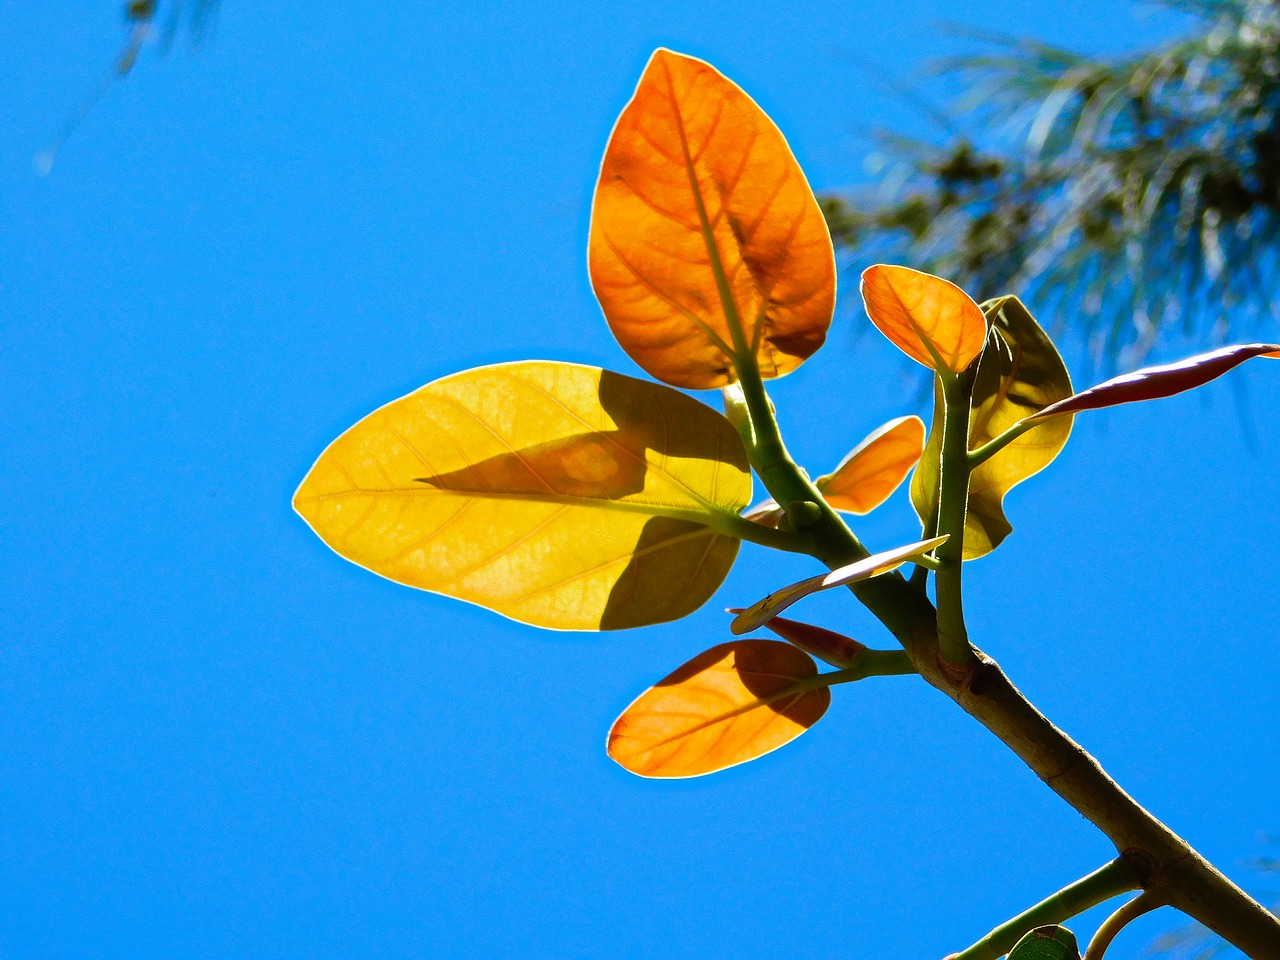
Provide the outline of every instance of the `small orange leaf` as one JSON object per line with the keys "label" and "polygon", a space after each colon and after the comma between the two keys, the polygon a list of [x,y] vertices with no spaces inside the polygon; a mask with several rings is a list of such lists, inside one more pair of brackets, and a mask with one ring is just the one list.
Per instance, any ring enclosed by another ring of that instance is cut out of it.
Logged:
{"label": "small orange leaf", "polygon": [[868,316],[889,339],[909,356],[928,367],[960,372],[966,369],[981,352],[987,331],[986,320],[979,305],[961,289],[947,280],[902,266],[879,264],[866,268],[862,275],[861,290]]}
{"label": "small orange leaf", "polygon": [[909,560],[925,555],[949,539],[944,535],[881,552],[832,571],[794,583],[770,594],[739,614],[731,624],[731,631],[736,635],[742,635],[764,625],[793,603],[813,593],[868,579],[891,571]]}
{"label": "small orange leaf", "polygon": [[680,778],[704,775],[755,759],[796,738],[823,716],[830,703],[830,689],[808,685],[817,675],[816,665],[807,654],[786,643],[769,640],[740,640],[718,645],[691,660],[637,698],[615,722],[608,736],[608,753],[619,765],[643,777]]}
{"label": "small orange leaf", "polygon": [[695,389],[720,387],[736,379],[732,361],[736,354],[754,355],[762,376],[775,378],[791,371],[823,344],[835,303],[835,259],[829,233],[810,187],[779,129],[747,94],[705,62],[660,48],[653,54],[630,101],[621,114],[607,146],[594,199],[589,240],[589,268],[592,285],[610,327],[624,349],[648,374],[676,386]]}
{"label": "small orange leaf", "polygon": [[833,508],[858,515],[867,514],[885,501],[909,474],[921,456],[925,442],[925,427],[919,417],[909,416],[891,421],[870,434],[843,460],[832,474],[819,478],[815,484]]}
{"label": "small orange leaf", "polygon": [[1246,344],[1225,347],[1169,364],[1144,368],[1109,380],[1046,407],[1026,420],[1031,422],[1043,420],[1069,413],[1167,397],[1199,387],[1224,374],[1247,360],[1255,357],[1280,358],[1280,344]]}

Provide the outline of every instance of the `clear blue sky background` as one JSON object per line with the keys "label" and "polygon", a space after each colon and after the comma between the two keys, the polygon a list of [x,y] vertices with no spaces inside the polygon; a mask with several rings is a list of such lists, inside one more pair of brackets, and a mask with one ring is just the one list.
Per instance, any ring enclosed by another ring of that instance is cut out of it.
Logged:
{"label": "clear blue sky background", "polygon": [[[706,57],[750,91],[781,125],[818,190],[861,179],[857,128],[879,123],[921,131],[925,124],[874,82],[867,60],[902,74],[963,45],[934,31],[942,17],[1097,50],[1123,50],[1172,33],[1175,21],[1104,1],[944,5],[917,0],[824,3],[226,4],[213,46],[156,60],[154,52],[85,119],[46,179],[31,162],[109,65],[121,36],[116,3],[30,4],[0,3],[0,752],[0,954],[7,958],[179,957],[938,958],[1111,856],[1107,842],[952,704],[917,681],[887,679],[838,689],[827,719],[789,748],[718,776],[671,784],[634,779],[604,756],[607,726],[643,687],[728,634],[722,609],[813,568],[748,547],[724,588],[702,611],[679,624],[609,635],[552,635],[374,577],[331,554],[289,509],[290,493],[329,439],[375,407],[455,369],[517,358],[560,358],[638,372],[612,340],[587,285],[585,251],[590,195],[607,134],[657,44]],[[1238,878],[1262,831],[1278,829],[1276,624],[1280,618],[1273,532],[1280,481],[1280,364],[1255,362],[1203,394],[1084,418],[1060,460],[1009,498],[1016,534],[969,575],[972,634],[1053,718],[1088,745],[1132,792]],[[820,471],[883,420],[914,410],[915,376],[860,316],[848,285],[827,349],[774,390],[794,452]],[[913,537],[915,521],[902,494],[858,529],[879,548]],[[869,617],[834,597],[804,611],[873,643],[888,642]],[[1125,935],[1120,956],[1177,920],[1164,913]]]}

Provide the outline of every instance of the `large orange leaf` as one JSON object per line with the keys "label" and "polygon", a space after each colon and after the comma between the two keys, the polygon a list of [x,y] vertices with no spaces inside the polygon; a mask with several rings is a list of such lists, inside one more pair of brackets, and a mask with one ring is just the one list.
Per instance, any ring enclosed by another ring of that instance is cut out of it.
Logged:
{"label": "large orange leaf", "polygon": [[818,674],[814,662],[807,654],[786,643],[769,640],[738,640],[713,647],[676,670],[634,701],[615,722],[608,736],[608,754],[627,770],[646,777],[677,778],[704,775],[757,758],[796,738],[823,716],[830,703],[830,689],[808,685]]}
{"label": "large orange leaf", "polygon": [[627,353],[652,376],[677,386],[696,389],[718,387],[735,380],[734,357],[741,352],[755,356],[762,375],[773,378],[791,371],[821,346],[832,317],[835,292],[835,264],[831,240],[814,195],[780,131],[747,94],[705,62],[660,48],[650,59],[631,101],[621,114],[607,146],[594,199],[589,244],[591,282],[613,332]]}
{"label": "large orange leaf", "polygon": [[868,317],[889,339],[909,356],[928,367],[958,372],[965,370],[981,352],[987,331],[986,320],[979,305],[957,286],[941,278],[902,266],[879,264],[866,268],[862,275],[861,289]]}
{"label": "large orange leaf", "polygon": [[523,622],[560,629],[617,629],[676,619],[699,607],[721,583],[738,551],[732,529],[750,496],[751,482],[745,450],[736,431],[719,413],[674,389],[590,367],[542,360],[477,368],[436,381],[373,412],[333,442],[312,468],[294,496],[295,508],[327,544],[344,557],[390,579],[478,604]]}

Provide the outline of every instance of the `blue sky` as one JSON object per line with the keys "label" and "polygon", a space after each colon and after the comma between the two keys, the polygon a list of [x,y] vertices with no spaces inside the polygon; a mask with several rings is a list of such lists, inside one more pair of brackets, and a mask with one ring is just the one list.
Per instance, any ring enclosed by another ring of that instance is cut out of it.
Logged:
{"label": "blue sky", "polygon": [[[952,704],[920,683],[898,677],[838,688],[826,720],[783,751],[718,776],[668,784],[634,779],[603,754],[608,724],[645,686],[728,634],[720,611],[813,568],[748,546],[718,597],[687,621],[609,635],[548,634],[379,579],[336,558],[289,509],[290,494],[327,441],[372,409],[442,375],[479,364],[532,357],[571,360],[639,373],[610,337],[586,282],[585,251],[590,194],[607,134],[656,45],[705,57],[745,87],[779,123],[818,190],[859,181],[864,126],[926,127],[878,82],[963,46],[935,29],[943,18],[1094,50],[1122,50],[1171,34],[1173,20],[1098,1],[950,6],[878,0],[852,5],[791,3],[370,5],[225,4],[215,41],[197,54],[153,52],[89,114],[43,179],[31,162],[110,63],[122,34],[115,4],[0,4],[0,411],[0,955],[26,957],[939,957],[1112,856],[1106,841]],[[1088,746],[1133,794],[1233,875],[1280,820],[1276,796],[1275,629],[1280,603],[1271,532],[1280,482],[1280,364],[1252,363],[1201,394],[1083,417],[1062,457],[1008,499],[1014,536],[967,574],[971,634],[1048,714]],[[916,410],[917,380],[856,309],[847,284],[827,348],[773,390],[793,453],[820,472],[883,420]],[[877,645],[888,640],[866,614],[830,595],[808,601],[803,614]],[[903,494],[857,527],[871,546],[892,547],[919,530]],[[1158,913],[1117,943],[1130,954],[1176,918]]]}

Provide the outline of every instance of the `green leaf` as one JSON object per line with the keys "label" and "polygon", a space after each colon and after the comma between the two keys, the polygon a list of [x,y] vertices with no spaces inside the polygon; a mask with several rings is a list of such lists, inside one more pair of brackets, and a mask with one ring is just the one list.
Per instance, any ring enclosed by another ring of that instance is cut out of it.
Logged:
{"label": "green leaf", "polygon": [[[991,325],[976,371],[971,402],[969,449],[976,449],[1018,422],[1073,394],[1068,371],[1051,340],[1016,296],[1005,296],[981,305]],[[1021,436],[972,471],[965,531],[964,558],[968,561],[985,555],[997,547],[1013,529],[1002,508],[1007,491],[1044,468],[1062,451],[1071,431],[1071,416],[1063,416]],[[941,390],[935,385],[935,414],[927,444],[910,486],[912,501],[928,531],[937,507],[943,415]]]}
{"label": "green leaf", "polygon": [[1034,929],[1021,938],[1008,955],[1007,960],[1081,960],[1081,954],[1074,934],[1068,929],[1059,925],[1048,925]]}

